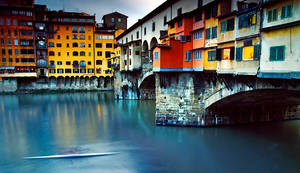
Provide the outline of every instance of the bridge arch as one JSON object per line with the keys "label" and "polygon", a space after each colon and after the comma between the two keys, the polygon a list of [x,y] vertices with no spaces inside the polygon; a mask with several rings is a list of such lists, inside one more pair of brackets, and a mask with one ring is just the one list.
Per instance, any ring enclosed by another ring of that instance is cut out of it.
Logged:
{"label": "bridge arch", "polygon": [[158,42],[156,37],[153,37],[150,42],[150,58],[153,62],[153,51],[155,47],[158,43]]}

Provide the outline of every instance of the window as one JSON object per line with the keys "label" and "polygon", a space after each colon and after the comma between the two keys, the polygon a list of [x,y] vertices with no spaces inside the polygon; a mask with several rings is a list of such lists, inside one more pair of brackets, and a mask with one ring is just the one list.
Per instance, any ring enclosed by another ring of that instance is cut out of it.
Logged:
{"label": "window", "polygon": [[2,55],[5,55],[6,53],[5,49],[2,48]]}
{"label": "window", "polygon": [[2,58],[2,63],[6,63],[6,58]]}
{"label": "window", "polygon": [[133,35],[131,35],[131,41],[133,41]]}
{"label": "window", "polygon": [[146,26],[144,29],[144,35],[146,35]]}
{"label": "window", "polygon": [[140,55],[140,53],[141,52],[137,51],[136,50],[135,55]]}
{"label": "window", "polygon": [[57,35],[57,39],[60,39],[60,35]]}
{"label": "window", "polygon": [[53,34],[49,34],[48,37],[49,39],[53,39],[54,37],[54,35]]}
{"label": "window", "polygon": [[94,69],[88,69],[88,73],[94,73]]}
{"label": "window", "polygon": [[13,21],[13,25],[16,26],[17,26],[17,20],[15,18]]}
{"label": "window", "polygon": [[106,48],[112,48],[112,43],[107,43],[106,46]]}
{"label": "window", "polygon": [[83,51],[81,51],[80,54],[80,56],[85,56],[85,52]]}
{"label": "window", "polygon": [[78,47],[78,43],[73,43],[72,45],[73,49],[74,47]]}
{"label": "window", "polygon": [[102,43],[96,43],[96,48],[102,48]]}
{"label": "window", "polygon": [[185,61],[192,61],[192,52],[185,52]]}
{"label": "window", "polygon": [[69,43],[67,43],[66,45],[67,49],[69,47]]}
{"label": "window", "polygon": [[91,56],[91,52],[89,52],[89,56]]}
{"label": "window", "polygon": [[155,59],[154,57],[154,60],[158,60],[159,58],[159,52],[155,52],[154,55]]}
{"label": "window", "polygon": [[196,51],[194,53],[194,60],[201,60],[202,58],[202,51],[200,50]]}
{"label": "window", "polygon": [[168,24],[167,23],[167,16],[164,16],[164,25]]}
{"label": "window", "polygon": [[4,39],[1,39],[1,45],[5,45],[5,43]]}
{"label": "window", "polygon": [[78,39],[78,35],[72,35],[72,39]]}
{"label": "window", "polygon": [[277,21],[278,17],[278,10],[276,7],[275,9],[269,10],[268,13],[268,22],[270,22]]}
{"label": "window", "polygon": [[72,31],[73,33],[77,33],[78,31],[78,27],[74,26],[73,28],[72,26]]}
{"label": "window", "polygon": [[8,55],[12,55],[12,49],[8,49]]}
{"label": "window", "polygon": [[12,43],[11,39],[8,39],[8,45],[12,45]]}
{"label": "window", "polygon": [[281,8],[281,19],[283,19],[288,18],[292,16],[292,4],[288,4],[290,5],[286,5]]}
{"label": "window", "polygon": [[152,31],[155,31],[155,22],[153,22],[152,25]]}
{"label": "window", "polygon": [[97,51],[97,56],[102,56],[102,51]]}
{"label": "window", "polygon": [[79,73],[79,69],[73,69],[73,73]]}
{"label": "window", "polygon": [[182,19],[180,19],[177,24],[179,28],[180,27],[182,26]]}
{"label": "window", "polygon": [[9,58],[9,62],[12,63],[13,61],[13,59],[11,58]]}
{"label": "window", "polygon": [[70,20],[70,18],[64,18],[65,23],[66,22],[69,22]]}
{"label": "window", "polygon": [[66,28],[67,32],[69,29],[69,27],[67,25]]}
{"label": "window", "polygon": [[17,36],[18,35],[17,30],[14,30],[14,36]]}
{"label": "window", "polygon": [[67,56],[69,56],[69,52],[67,52]]}
{"label": "window", "polygon": [[199,22],[198,21],[202,20],[202,12],[200,12],[196,14],[195,17],[195,22]]}
{"label": "window", "polygon": [[66,37],[67,41],[69,39],[69,35],[67,35]]}
{"label": "window", "polygon": [[61,54],[62,53],[58,52],[58,56],[61,56]]}
{"label": "window", "polygon": [[218,26],[212,28],[212,39],[218,38],[217,37],[217,27]]}
{"label": "window", "polygon": [[109,38],[108,37],[107,35],[103,35],[102,38],[103,39],[105,40]]}
{"label": "window", "polygon": [[105,57],[108,58],[112,57],[111,56],[111,52],[110,51],[106,51],[105,53]]}
{"label": "window", "polygon": [[77,51],[73,51],[73,56],[78,56],[78,52]]}
{"label": "window", "polygon": [[14,45],[18,45],[18,40],[15,39],[14,41]]}
{"label": "window", "polygon": [[115,21],[115,19],[113,18],[111,18],[112,23],[116,22]]}
{"label": "window", "polygon": [[19,50],[17,49],[15,49],[15,55],[18,55],[19,54]]}
{"label": "window", "polygon": [[55,56],[55,55],[54,51],[49,51],[49,56]]}
{"label": "window", "polygon": [[210,31],[211,33],[211,28],[209,28],[205,30],[205,39],[210,39],[210,34],[211,36]]}
{"label": "window", "polygon": [[77,18],[72,18],[72,22],[77,22],[78,21]]}
{"label": "window", "polygon": [[71,65],[71,62],[70,61],[66,61],[66,65]]}
{"label": "window", "polygon": [[284,61],[285,55],[285,46],[273,46],[275,47],[270,47],[270,61]]}
{"label": "window", "polygon": [[50,69],[50,73],[55,73],[55,69]]}
{"label": "window", "polygon": [[79,38],[80,40],[84,40],[85,39],[85,35],[80,35]]}
{"label": "window", "polygon": [[98,40],[101,39],[101,35],[96,35],[96,39]]}
{"label": "window", "polygon": [[71,73],[71,69],[65,69],[65,73]]}
{"label": "window", "polygon": [[79,22],[85,22],[86,20],[81,18],[80,17]]}
{"label": "window", "polygon": [[241,61],[242,59],[242,57],[243,47],[237,47],[236,50],[236,61]]}
{"label": "window", "polygon": [[62,44],[61,43],[57,43],[56,46],[57,47],[62,47]]}
{"label": "window", "polygon": [[85,47],[85,43],[80,43],[80,47],[83,48]]}
{"label": "window", "polygon": [[203,32],[202,31],[198,31],[194,33],[194,40],[199,40],[203,38]]}
{"label": "window", "polygon": [[79,30],[80,33],[85,33],[85,28],[84,27],[80,27]]}
{"label": "window", "polygon": [[118,18],[118,22],[120,23],[122,21],[121,18]]}
{"label": "window", "polygon": [[96,60],[96,65],[102,65],[102,60]]}
{"label": "window", "polygon": [[2,19],[0,19],[0,24],[1,26],[4,25],[4,20]]}
{"label": "window", "polygon": [[215,61],[216,59],[216,51],[208,51],[208,61]]}
{"label": "window", "polygon": [[86,73],[86,69],[80,69],[80,73]]}
{"label": "window", "polygon": [[223,33],[229,31],[233,31],[234,29],[234,19],[233,18],[231,19],[222,21],[221,24],[221,33]]}
{"label": "window", "polygon": [[139,32],[137,30],[136,34],[136,38],[139,39]]}
{"label": "window", "polygon": [[181,16],[182,14],[182,8],[178,8],[180,9],[177,9],[177,16]]}
{"label": "window", "polygon": [[57,61],[57,65],[62,65],[62,61]]}
{"label": "window", "polygon": [[88,65],[91,65],[91,61],[88,61]]}
{"label": "window", "polygon": [[11,22],[10,19],[7,19],[6,21],[6,25],[10,25]]}

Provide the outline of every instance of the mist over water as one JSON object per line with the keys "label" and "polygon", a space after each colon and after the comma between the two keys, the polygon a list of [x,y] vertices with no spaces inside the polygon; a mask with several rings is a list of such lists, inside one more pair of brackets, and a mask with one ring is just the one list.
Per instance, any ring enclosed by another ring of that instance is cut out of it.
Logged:
{"label": "mist over water", "polygon": [[[214,128],[197,128],[163,127],[155,126],[155,101],[143,101],[129,100],[117,101],[113,99],[113,92],[92,92],[84,93],[46,94],[30,95],[9,95],[1,96],[0,103],[0,173],[13,172],[134,172],[300,172],[300,121],[291,121],[241,126]],[[25,160],[24,157],[74,153],[92,153],[95,152],[120,152],[120,154],[100,157],[69,159]]]}

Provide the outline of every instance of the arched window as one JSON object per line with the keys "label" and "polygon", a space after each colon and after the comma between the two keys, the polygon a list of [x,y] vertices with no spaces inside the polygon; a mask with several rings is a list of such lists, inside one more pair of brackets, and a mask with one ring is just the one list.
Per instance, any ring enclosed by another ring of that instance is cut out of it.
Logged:
{"label": "arched window", "polygon": [[78,43],[73,43],[72,46],[74,47],[78,47]]}
{"label": "arched window", "polygon": [[49,54],[49,56],[55,56],[55,55],[54,51],[50,51]]}
{"label": "arched window", "polygon": [[85,56],[85,52],[83,51],[81,51],[80,54],[80,56]]}
{"label": "arched window", "polygon": [[73,51],[73,56],[78,56],[78,52],[77,51]]}

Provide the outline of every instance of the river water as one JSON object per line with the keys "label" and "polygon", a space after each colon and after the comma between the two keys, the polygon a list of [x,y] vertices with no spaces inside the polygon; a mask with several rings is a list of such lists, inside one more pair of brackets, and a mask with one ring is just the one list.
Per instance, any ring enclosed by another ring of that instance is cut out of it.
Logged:
{"label": "river water", "polygon": [[[300,172],[300,121],[291,121],[241,126],[210,128],[198,128],[164,127],[155,126],[155,101],[117,101],[113,99],[113,93],[109,92],[97,93],[84,93],[45,94],[27,95],[10,95],[0,96],[0,173],[12,172],[25,173],[40,172],[44,173],[53,172],[72,172],[76,173],[87,172],[189,172],[265,172]],[[27,160],[23,157],[60,154],[87,153],[93,152],[120,152],[116,155],[86,158],[41,160]]]}

